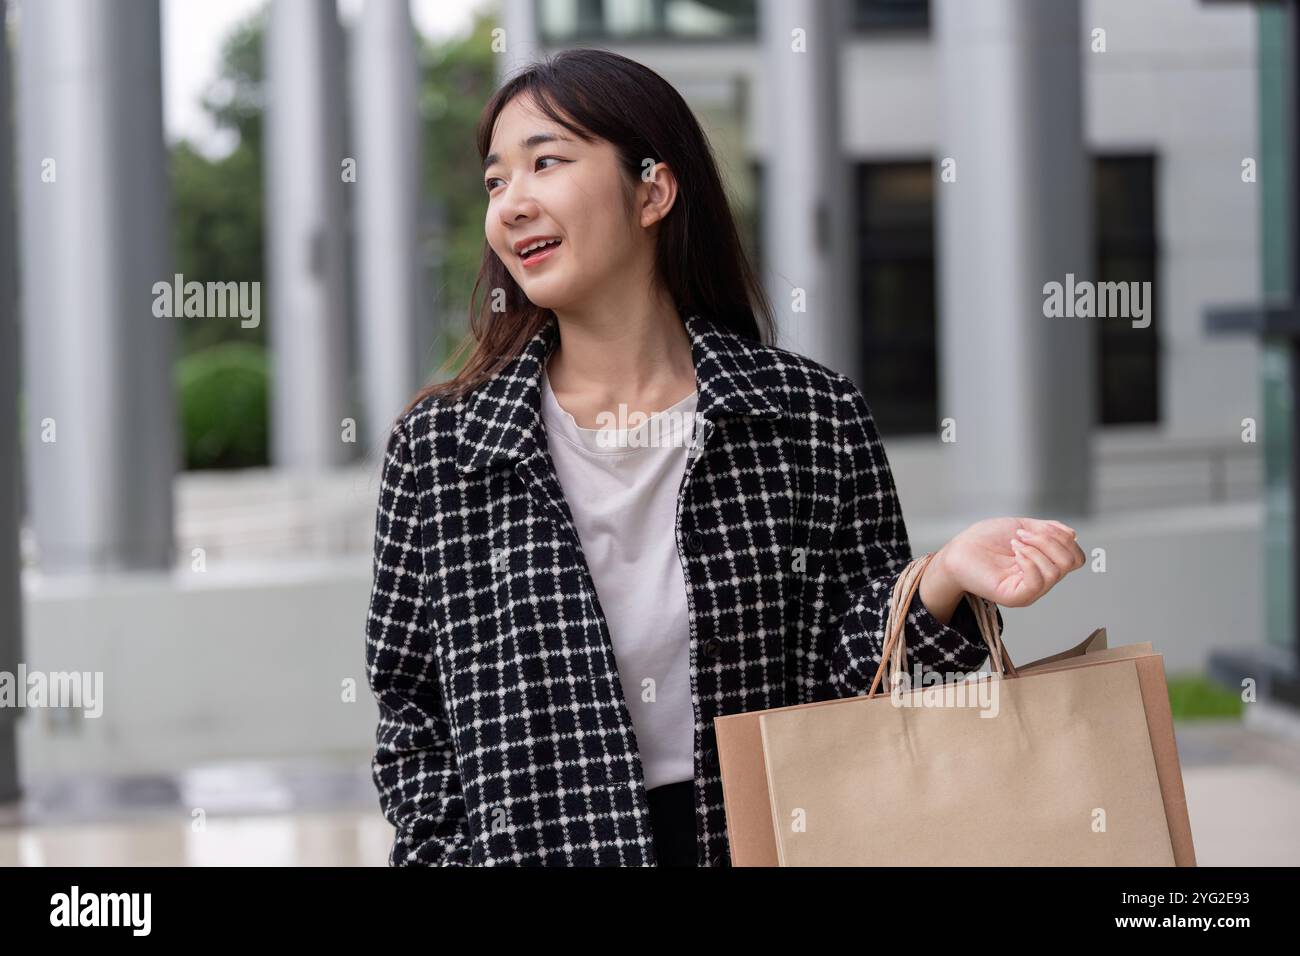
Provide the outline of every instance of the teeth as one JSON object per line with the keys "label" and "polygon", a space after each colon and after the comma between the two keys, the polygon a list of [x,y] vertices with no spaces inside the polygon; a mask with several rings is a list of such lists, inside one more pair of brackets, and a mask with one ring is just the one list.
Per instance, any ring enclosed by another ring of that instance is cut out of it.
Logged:
{"label": "teeth", "polygon": [[536,242],[524,248],[519,254],[521,257],[525,257],[531,252],[537,249],[561,241],[557,239],[548,239]]}

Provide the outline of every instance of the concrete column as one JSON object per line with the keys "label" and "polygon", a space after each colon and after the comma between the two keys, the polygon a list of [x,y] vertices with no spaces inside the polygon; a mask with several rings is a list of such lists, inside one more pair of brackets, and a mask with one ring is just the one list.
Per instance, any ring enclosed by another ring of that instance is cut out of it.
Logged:
{"label": "concrete column", "polygon": [[346,242],[343,169],[344,99],[342,34],[334,2],[316,0],[272,0],[265,42],[266,100],[265,143],[266,218],[270,317],[269,339],[273,353],[272,458],[276,466],[311,470],[339,464],[350,458],[354,447],[343,440],[343,420],[348,417]]}
{"label": "concrete column", "polygon": [[154,283],[171,280],[168,181],[162,119],[160,19],[158,0],[46,0],[23,4],[19,48],[19,148],[16,181],[20,193],[25,402],[23,415],[32,523],[44,572],[170,567],[173,548],[172,480],[178,464],[178,431],[172,369],[176,319],[154,316]]}
{"label": "concrete column", "polygon": [[840,44],[848,29],[848,7],[845,0],[761,0],[758,10],[760,41],[760,80],[767,151],[764,160],[762,197],[764,280],[777,317],[784,345],[857,380],[859,376],[857,318],[849,281],[853,266],[852,187],[841,138]]}
{"label": "concrete column", "polygon": [[[3,16],[0,16],[0,671],[16,674],[22,651],[22,603],[19,531],[21,526],[18,415],[19,377],[16,277],[9,106],[10,92],[7,43],[4,35]],[[1,708],[0,713],[0,803],[16,799],[19,794],[17,763],[17,708]]]}
{"label": "concrete column", "polygon": [[504,30],[503,40],[504,48],[496,52],[498,82],[504,81],[509,75],[542,55],[535,0],[500,0],[499,26]]}
{"label": "concrete column", "polygon": [[[972,515],[1069,516],[1086,512],[1090,493],[1090,439],[1095,401],[1094,319],[1044,317],[1044,284],[1055,281],[1065,285],[1067,273],[1093,281],[1090,167],[1083,140],[1081,56],[1086,42],[1077,0],[935,0],[932,8],[940,77],[940,140],[936,160],[939,288],[940,418],[954,419],[956,441],[948,453],[957,508]],[[945,181],[942,174],[948,160],[956,181]]]}
{"label": "concrete column", "polygon": [[367,445],[386,436],[392,422],[417,390],[421,354],[416,350],[416,323],[430,321],[428,316],[417,316],[418,284],[418,220],[421,207],[420,124],[417,102],[419,79],[414,32],[407,4],[401,0],[369,0],[356,24],[352,74],[355,156],[357,163],[355,206],[358,308],[358,345],[361,353]]}

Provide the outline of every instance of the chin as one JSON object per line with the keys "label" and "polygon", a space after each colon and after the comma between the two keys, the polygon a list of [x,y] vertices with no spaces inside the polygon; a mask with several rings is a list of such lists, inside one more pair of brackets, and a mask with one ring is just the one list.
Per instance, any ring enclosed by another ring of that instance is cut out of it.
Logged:
{"label": "chin", "polygon": [[575,301],[574,290],[563,283],[551,281],[549,276],[547,280],[529,282],[526,286],[521,284],[521,288],[527,298],[537,307],[552,310],[565,310]]}

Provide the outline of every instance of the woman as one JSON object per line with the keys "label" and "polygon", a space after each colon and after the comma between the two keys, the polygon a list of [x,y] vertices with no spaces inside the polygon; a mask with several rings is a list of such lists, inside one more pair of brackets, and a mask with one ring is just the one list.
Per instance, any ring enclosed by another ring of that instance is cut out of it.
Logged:
{"label": "woman", "polygon": [[[381,711],[372,771],[386,818],[397,828],[390,864],[730,865],[712,719],[722,715],[865,693],[877,669],[890,588],[912,555],[888,462],[866,402],[848,378],[772,344],[771,311],[746,262],[706,138],[679,94],[653,71],[611,52],[575,49],[516,75],[487,103],[477,136],[487,197],[486,246],[470,318],[477,348],[454,380],[424,389],[392,428],[383,469],[367,635],[368,674]],[[964,591],[1010,607],[1031,604],[1084,559],[1070,528],[1053,521],[1009,517],[978,522],[948,542],[929,564],[907,616],[905,640],[920,673],[976,670],[987,656]],[[669,416],[703,424],[689,439],[645,441],[647,430]],[[610,413],[629,428],[603,428]]]}

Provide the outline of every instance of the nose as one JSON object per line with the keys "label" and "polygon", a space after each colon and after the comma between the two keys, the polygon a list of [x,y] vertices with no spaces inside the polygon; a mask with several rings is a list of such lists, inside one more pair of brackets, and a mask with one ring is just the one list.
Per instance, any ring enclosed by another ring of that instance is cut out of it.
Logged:
{"label": "nose", "polygon": [[536,205],[531,196],[528,188],[520,178],[516,179],[507,184],[498,200],[498,210],[502,224],[508,227],[535,217],[536,213]]}

